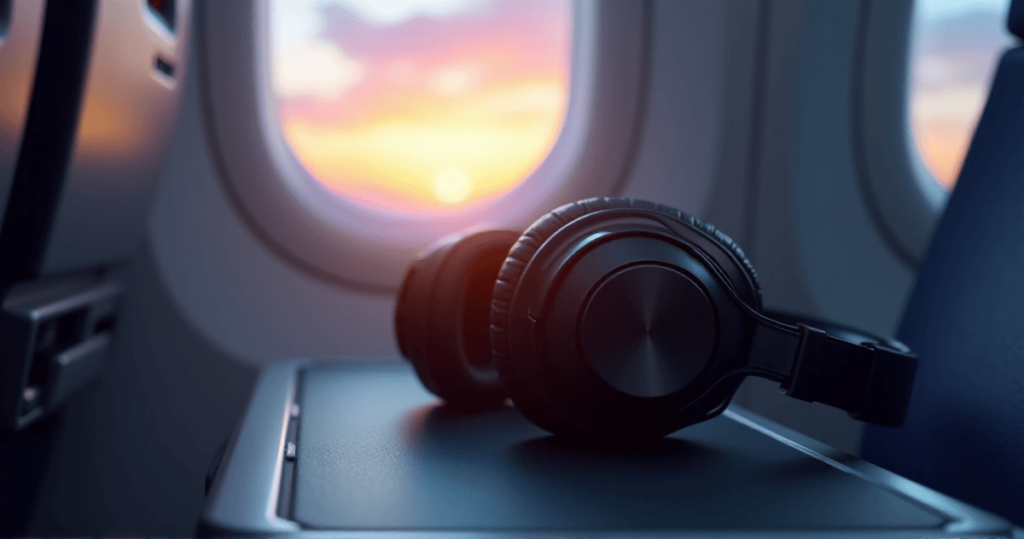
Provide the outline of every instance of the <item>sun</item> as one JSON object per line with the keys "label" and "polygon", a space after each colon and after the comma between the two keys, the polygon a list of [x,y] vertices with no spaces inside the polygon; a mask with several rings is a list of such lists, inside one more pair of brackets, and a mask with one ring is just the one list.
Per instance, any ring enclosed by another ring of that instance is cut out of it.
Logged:
{"label": "sun", "polygon": [[471,195],[473,188],[473,182],[471,177],[465,171],[455,168],[447,168],[439,171],[434,175],[432,183],[432,191],[438,201],[448,204],[456,204],[467,200]]}

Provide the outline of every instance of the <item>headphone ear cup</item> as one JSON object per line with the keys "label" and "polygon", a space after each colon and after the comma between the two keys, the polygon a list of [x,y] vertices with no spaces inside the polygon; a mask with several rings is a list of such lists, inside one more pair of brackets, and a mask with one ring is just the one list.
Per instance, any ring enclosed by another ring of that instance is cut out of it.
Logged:
{"label": "headphone ear cup", "polygon": [[[503,385],[517,408],[533,423],[555,434],[575,434],[575,429],[561,418],[534,388],[531,380],[522,378],[514,367],[509,344],[508,326],[511,304],[524,271],[541,245],[564,225],[588,213],[584,205],[587,200],[562,206],[543,216],[533,223],[513,245],[501,267],[492,292],[491,315],[491,334],[492,354]],[[611,204],[618,205],[621,199],[606,199]],[[626,207],[624,201],[620,207]]]}
{"label": "headphone ear cup", "polygon": [[462,409],[485,409],[502,405],[506,397],[491,357],[488,327],[492,288],[501,265],[519,234],[508,231],[488,231],[471,235],[435,250],[413,264],[407,272],[401,287],[395,310],[395,331],[401,353],[410,361],[424,386],[451,406]]}
{"label": "headphone ear cup", "polygon": [[565,205],[542,217],[529,227],[510,250],[495,283],[491,308],[491,341],[494,361],[508,395],[525,416],[539,426],[553,433],[560,434],[592,436],[567,420],[551,402],[543,396],[539,381],[543,373],[535,372],[518,364],[521,358],[513,357],[510,343],[524,336],[510,334],[510,318],[514,300],[525,271],[545,242],[566,225],[586,215],[605,210],[635,209],[660,214],[687,225],[695,233],[711,239],[720,247],[720,252],[707,253],[720,264],[735,268],[734,275],[747,281],[736,290],[751,307],[761,310],[761,292],[756,272],[739,247],[726,235],[711,225],[673,208],[641,200],[614,198],[595,198]]}

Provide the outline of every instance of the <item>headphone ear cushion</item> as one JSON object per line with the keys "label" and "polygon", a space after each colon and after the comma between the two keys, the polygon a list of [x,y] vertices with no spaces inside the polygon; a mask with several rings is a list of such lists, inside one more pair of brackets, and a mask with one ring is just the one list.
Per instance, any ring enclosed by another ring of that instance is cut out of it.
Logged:
{"label": "headphone ear cushion", "polygon": [[466,409],[485,409],[502,405],[506,396],[492,361],[488,332],[491,291],[501,264],[518,235],[509,231],[489,231],[472,235],[437,249],[413,264],[407,272],[400,289],[395,312],[395,332],[401,352],[412,364],[424,386],[451,406]]}
{"label": "headphone ear cushion", "polygon": [[533,223],[512,247],[502,265],[492,292],[491,315],[491,344],[494,361],[508,394],[529,419],[551,432],[572,434],[574,430],[554,414],[528,382],[517,377],[510,363],[514,360],[510,354],[508,327],[511,305],[525,269],[542,245],[560,229],[575,220],[592,213],[613,209],[633,209],[653,211],[686,224],[708,237],[721,247],[724,253],[708,253],[714,258],[731,257],[748,280],[752,294],[740,294],[753,308],[761,310],[761,290],[756,271],[739,246],[728,236],[713,226],[676,209],[647,201],[623,198],[592,198],[561,206]]}

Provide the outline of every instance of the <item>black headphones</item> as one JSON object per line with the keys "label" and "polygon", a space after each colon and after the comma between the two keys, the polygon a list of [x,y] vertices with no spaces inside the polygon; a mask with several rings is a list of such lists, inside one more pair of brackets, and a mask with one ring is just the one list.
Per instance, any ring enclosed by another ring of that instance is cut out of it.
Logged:
{"label": "black headphones", "polygon": [[530,421],[555,434],[608,439],[654,439],[722,413],[745,375],[754,375],[780,382],[782,391],[793,398],[840,407],[856,419],[889,426],[901,426],[908,405],[917,361],[905,345],[834,325],[761,312],[761,292],[755,270],[731,238],[706,223],[677,210],[641,200],[596,198],[562,206],[535,222],[522,236],[510,231],[484,231],[441,246],[414,263],[405,276],[396,306],[395,327],[401,353],[410,360],[425,387],[455,408],[482,409],[500,406],[508,397]]}

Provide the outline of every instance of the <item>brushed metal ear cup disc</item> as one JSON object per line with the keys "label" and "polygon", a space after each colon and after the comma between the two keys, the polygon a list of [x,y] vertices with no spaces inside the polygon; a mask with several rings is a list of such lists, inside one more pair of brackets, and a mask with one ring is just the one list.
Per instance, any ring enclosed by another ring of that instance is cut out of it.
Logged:
{"label": "brushed metal ear cup disc", "polygon": [[642,265],[627,268],[613,275],[597,286],[584,310],[579,339],[585,361],[603,380],[616,389],[631,396],[650,398],[662,397],[681,390],[697,379],[712,357],[716,340],[715,315],[710,301],[698,285],[681,272],[659,265]]}

